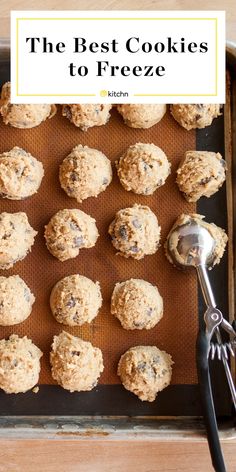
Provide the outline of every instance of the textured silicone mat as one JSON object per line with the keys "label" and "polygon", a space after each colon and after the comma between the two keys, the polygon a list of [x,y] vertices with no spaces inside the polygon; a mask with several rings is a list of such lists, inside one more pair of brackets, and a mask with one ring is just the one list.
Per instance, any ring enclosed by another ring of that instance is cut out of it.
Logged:
{"label": "textured silicone mat", "polygon": [[[44,351],[40,381],[41,385],[54,383],[50,375],[49,352],[53,336],[64,329],[89,341],[103,350],[105,368],[100,380],[103,384],[120,383],[116,373],[117,363],[121,354],[132,345],[156,345],[170,353],[175,363],[173,369],[173,384],[187,384],[196,383],[195,360],[195,341],[197,326],[198,304],[196,279],[193,273],[182,273],[173,268],[165,258],[163,244],[167,234],[176,217],[182,212],[195,212],[195,206],[186,202],[179,192],[175,182],[175,171],[185,151],[195,148],[195,132],[187,132],[176,123],[168,112],[160,123],[148,130],[137,130],[128,128],[114,108],[108,125],[82,132],[61,116],[61,110],[59,106],[57,115],[36,128],[29,130],[19,130],[0,124],[0,153],[17,145],[23,148],[43,162],[45,175],[37,195],[20,202],[1,199],[0,204],[1,211],[14,212],[23,211],[27,213],[30,223],[38,232],[32,251],[24,260],[14,265],[13,270],[1,271],[1,275],[19,274],[27,283],[35,295],[36,299],[31,316],[23,323],[14,327],[0,328],[0,337],[6,337],[13,333],[29,336]],[[140,196],[125,191],[119,182],[113,165],[113,182],[97,199],[91,198],[80,204],[66,195],[60,187],[58,177],[59,164],[75,145],[81,144],[100,149],[114,162],[128,146],[137,142],[155,143],[164,150],[172,164],[172,171],[165,185],[156,191],[153,196]],[[157,216],[162,228],[162,245],[155,255],[146,257],[140,261],[128,260],[116,255],[107,233],[108,227],[118,209],[133,205],[135,202],[150,206]],[[122,329],[119,323],[110,313],[110,298],[115,283],[132,277],[145,279],[157,285],[164,300],[164,317],[153,330],[129,331]],[[81,327],[69,328],[57,323],[51,314],[49,304],[49,295],[54,284],[63,277],[75,273],[79,273],[100,282],[103,298],[103,305],[98,316],[91,324]],[[62,263],[53,257],[46,248],[43,235],[45,225],[56,211],[65,208],[79,208],[96,218],[100,236],[95,248],[81,250],[79,257]]]}

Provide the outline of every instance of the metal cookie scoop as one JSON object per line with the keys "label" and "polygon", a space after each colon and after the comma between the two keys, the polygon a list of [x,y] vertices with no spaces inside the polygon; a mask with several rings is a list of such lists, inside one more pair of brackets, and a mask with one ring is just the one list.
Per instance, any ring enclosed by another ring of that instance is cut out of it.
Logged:
{"label": "metal cookie scoop", "polygon": [[[189,223],[177,226],[169,233],[166,247],[169,255],[174,265],[184,267],[194,267],[197,271],[199,282],[201,287],[205,302],[208,308],[205,318],[208,336],[212,337],[214,331],[215,331],[221,355],[218,356],[222,359],[235,408],[236,410],[236,391],[227,360],[228,356],[224,350],[219,327],[221,323],[223,328],[229,331],[229,326],[231,329],[231,334],[235,336],[236,334],[234,330],[228,322],[223,317],[220,311],[216,308],[216,304],[209,279],[208,275],[207,268],[214,265],[215,251],[214,253],[215,241],[206,227],[201,224],[201,220],[190,219]],[[209,338],[209,352],[211,347]],[[213,330],[212,322],[214,326]]]}
{"label": "metal cookie scoop", "polygon": [[223,363],[235,408],[236,408],[236,392],[230,369],[227,360],[228,356],[224,349],[219,328],[220,324],[227,331],[234,336],[234,343],[236,338],[236,333],[230,324],[223,317],[222,313],[217,309],[215,299],[211,287],[207,271],[207,267],[213,266],[215,261],[215,241],[211,234],[201,221],[190,217],[188,221],[174,226],[167,238],[166,246],[167,256],[175,266],[184,268],[189,267],[194,267],[197,272],[199,281],[207,308],[204,318],[206,325],[206,331],[200,330],[198,335],[197,346],[197,363],[199,383],[201,392],[204,414],[208,436],[208,440],[214,467],[217,472],[221,472],[225,471],[225,467],[220,445],[213,401],[212,394],[208,362],[209,354],[212,349],[211,339],[214,333],[216,334],[218,350],[221,354],[221,358]]}

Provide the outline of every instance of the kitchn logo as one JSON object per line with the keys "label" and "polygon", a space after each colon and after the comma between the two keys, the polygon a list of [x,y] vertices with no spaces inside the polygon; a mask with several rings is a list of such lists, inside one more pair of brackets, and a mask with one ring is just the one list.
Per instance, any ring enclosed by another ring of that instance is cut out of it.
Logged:
{"label": "kitchn logo", "polygon": [[100,92],[100,96],[103,97],[128,97],[129,95],[129,93],[127,92],[119,91],[101,90]]}

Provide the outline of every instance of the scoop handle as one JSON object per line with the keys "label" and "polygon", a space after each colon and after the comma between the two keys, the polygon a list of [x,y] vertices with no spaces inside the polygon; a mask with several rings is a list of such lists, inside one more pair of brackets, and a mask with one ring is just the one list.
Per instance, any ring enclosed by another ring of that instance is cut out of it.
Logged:
{"label": "scoop handle", "polygon": [[196,360],[199,386],[200,390],[203,413],[207,433],[207,437],[213,466],[216,472],[226,472],[224,460],[222,452],[218,433],[218,429],[213,401],[211,384],[208,361],[208,352],[209,342],[204,330],[200,329],[198,333],[196,349]]}
{"label": "scoop handle", "polygon": [[[207,269],[205,265],[201,264],[197,267],[197,272],[199,281],[202,291],[206,305],[210,308],[216,308],[216,304],[210,281],[208,275]],[[222,360],[227,380],[235,410],[236,410],[236,390],[230,369],[227,359],[223,351],[222,354]],[[221,346],[222,342],[221,334],[218,326],[215,328],[215,332],[218,344]]]}
{"label": "scoop handle", "polygon": [[204,299],[207,306],[207,307],[211,307],[215,308],[216,304],[210,281],[208,275],[207,269],[205,265],[201,264],[196,267],[199,281]]}

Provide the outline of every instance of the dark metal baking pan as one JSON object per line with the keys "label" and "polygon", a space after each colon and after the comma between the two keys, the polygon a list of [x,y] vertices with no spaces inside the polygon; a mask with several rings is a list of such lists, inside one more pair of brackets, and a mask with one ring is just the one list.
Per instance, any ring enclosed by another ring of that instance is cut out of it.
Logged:
{"label": "dark metal baking pan", "polygon": [[[124,390],[121,385],[100,385],[90,392],[70,394],[59,387],[53,385],[49,386],[41,386],[37,395],[31,392],[25,394],[9,395],[0,392],[0,425],[11,428],[13,423],[19,426],[27,420],[27,425],[38,424],[39,429],[50,420],[65,423],[65,416],[72,418],[84,426],[84,417],[94,417],[90,420],[86,420],[86,427],[98,418],[104,415],[108,417],[107,424],[119,426],[119,417],[129,417],[125,423],[125,428],[137,426],[136,421],[130,417],[140,417],[139,426],[148,425],[149,432],[155,426],[166,424],[167,431],[174,431],[177,424],[182,435],[184,427],[180,427],[183,421],[183,417],[196,418],[192,422],[184,423],[189,430],[194,429],[202,431],[202,425],[200,417],[201,409],[197,385],[172,385],[158,395],[158,401],[153,403],[141,402],[132,394]],[[196,149],[218,151],[223,155],[227,154],[227,161],[232,164],[232,171],[228,177],[227,190],[225,186],[216,194],[209,199],[201,199],[197,206],[198,213],[205,215],[208,221],[213,221],[218,225],[230,231],[230,241],[228,253],[221,264],[211,272],[211,279],[219,307],[230,321],[234,316],[233,285],[235,279],[233,269],[234,264],[233,237],[232,231],[235,220],[235,185],[233,181],[233,177],[235,162],[233,158],[236,148],[236,51],[233,45],[229,44],[227,48],[227,66],[229,77],[230,102],[225,109],[224,114],[218,119],[214,121],[211,127],[197,131],[196,140]],[[212,375],[213,387],[217,416],[222,419],[227,431],[231,429],[231,402],[221,362],[215,361],[212,365]],[[9,79],[10,70],[9,61],[9,41],[0,41],[0,85]],[[203,300],[199,294],[199,316],[201,317],[204,309]],[[160,417],[173,417],[165,423]],[[44,420],[36,419],[40,416],[45,416]],[[98,420],[97,424],[102,425],[102,421]],[[154,426],[151,422],[155,418]],[[18,420],[13,419],[18,416]]]}

